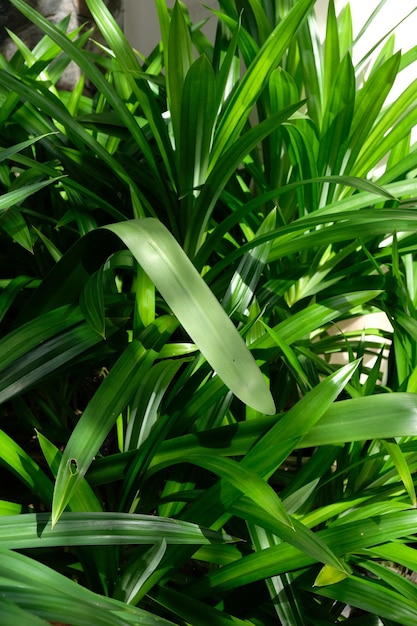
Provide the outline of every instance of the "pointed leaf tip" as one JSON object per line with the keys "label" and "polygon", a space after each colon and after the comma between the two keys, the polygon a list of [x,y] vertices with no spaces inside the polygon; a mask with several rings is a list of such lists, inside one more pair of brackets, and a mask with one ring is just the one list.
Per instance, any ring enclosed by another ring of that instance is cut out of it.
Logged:
{"label": "pointed leaf tip", "polygon": [[343,568],[343,564],[341,564],[343,569],[339,569],[334,567],[330,565],[324,565],[316,578],[313,585],[314,587],[332,585],[337,583],[345,579],[349,576],[349,572],[347,569]]}
{"label": "pointed leaf tip", "polygon": [[244,403],[264,414],[275,414],[275,405],[271,393],[253,356],[231,320],[209,287],[174,237],[160,221],[154,218],[145,218],[108,225],[107,229],[113,232],[124,242],[172,310],[174,314],[222,381]]}

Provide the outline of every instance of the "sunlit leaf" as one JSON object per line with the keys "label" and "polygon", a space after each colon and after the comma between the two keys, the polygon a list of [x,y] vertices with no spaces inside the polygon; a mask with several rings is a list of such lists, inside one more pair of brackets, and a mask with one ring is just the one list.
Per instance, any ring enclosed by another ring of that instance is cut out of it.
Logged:
{"label": "sunlit leaf", "polygon": [[107,227],[120,237],[128,247],[154,283],[179,320],[223,382],[243,401],[264,413],[274,413],[274,405],[272,397],[252,356],[222,307],[173,237],[159,221],[151,219],[128,223],[120,223]]}
{"label": "sunlit leaf", "polygon": [[348,573],[338,570],[331,566],[325,565],[320,571],[314,582],[314,586],[323,586],[332,585],[341,581],[348,577]]}

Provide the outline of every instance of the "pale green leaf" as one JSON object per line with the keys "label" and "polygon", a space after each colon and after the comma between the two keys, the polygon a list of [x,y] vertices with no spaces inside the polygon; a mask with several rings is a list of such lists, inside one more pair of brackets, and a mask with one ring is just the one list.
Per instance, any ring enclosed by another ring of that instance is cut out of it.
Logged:
{"label": "pale green leaf", "polygon": [[244,402],[263,413],[272,414],[274,410],[274,402],[256,363],[233,324],[211,291],[169,231],[156,219],[151,218],[132,222],[124,222],[106,227],[119,236],[127,246],[154,283],[180,322],[218,375],[234,394]]}
{"label": "pale green leaf", "polygon": [[348,577],[348,573],[346,571],[342,571],[328,565],[324,565],[317,576],[314,582],[314,586],[321,586],[332,585],[341,581]]}

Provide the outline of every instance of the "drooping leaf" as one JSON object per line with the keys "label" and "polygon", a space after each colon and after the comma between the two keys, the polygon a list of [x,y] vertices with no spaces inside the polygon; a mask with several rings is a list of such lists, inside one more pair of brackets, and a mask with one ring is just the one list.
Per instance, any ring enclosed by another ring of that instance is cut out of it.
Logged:
{"label": "drooping leaf", "polygon": [[270,414],[274,412],[274,405],[272,397],[252,356],[222,307],[171,234],[158,220],[150,219],[115,224],[107,227],[122,239],[154,283],[174,313],[215,371],[227,386],[244,402],[264,413]]}
{"label": "drooping leaf", "polygon": [[58,522],[52,527],[50,513],[28,514],[0,517],[2,532],[0,547],[16,549],[34,547],[68,545],[104,545],[149,544],[158,543],[162,537],[168,543],[181,543],[202,544],[216,542],[232,542],[236,540],[231,536],[200,528],[196,524],[152,516],[118,513],[88,512],[72,512],[63,514]]}

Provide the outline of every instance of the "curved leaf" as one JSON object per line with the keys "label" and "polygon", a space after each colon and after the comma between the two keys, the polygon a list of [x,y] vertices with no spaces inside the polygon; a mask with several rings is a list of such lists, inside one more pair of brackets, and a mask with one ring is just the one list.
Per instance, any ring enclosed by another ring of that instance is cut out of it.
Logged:
{"label": "curved leaf", "polygon": [[157,544],[163,538],[167,543],[200,545],[212,543],[233,542],[237,540],[229,535],[201,528],[193,523],[155,516],[123,513],[89,512],[72,512],[63,514],[53,528],[50,513],[10,515],[0,517],[0,548],[20,549],[70,545],[76,546],[89,545],[100,545]]}
{"label": "curved leaf", "polygon": [[115,224],[106,227],[120,237],[152,280],[173,312],[212,367],[222,380],[237,397],[250,406],[263,413],[272,414],[275,410],[274,402],[260,371],[255,361],[238,332],[220,304],[172,235],[158,220],[151,218]]}

